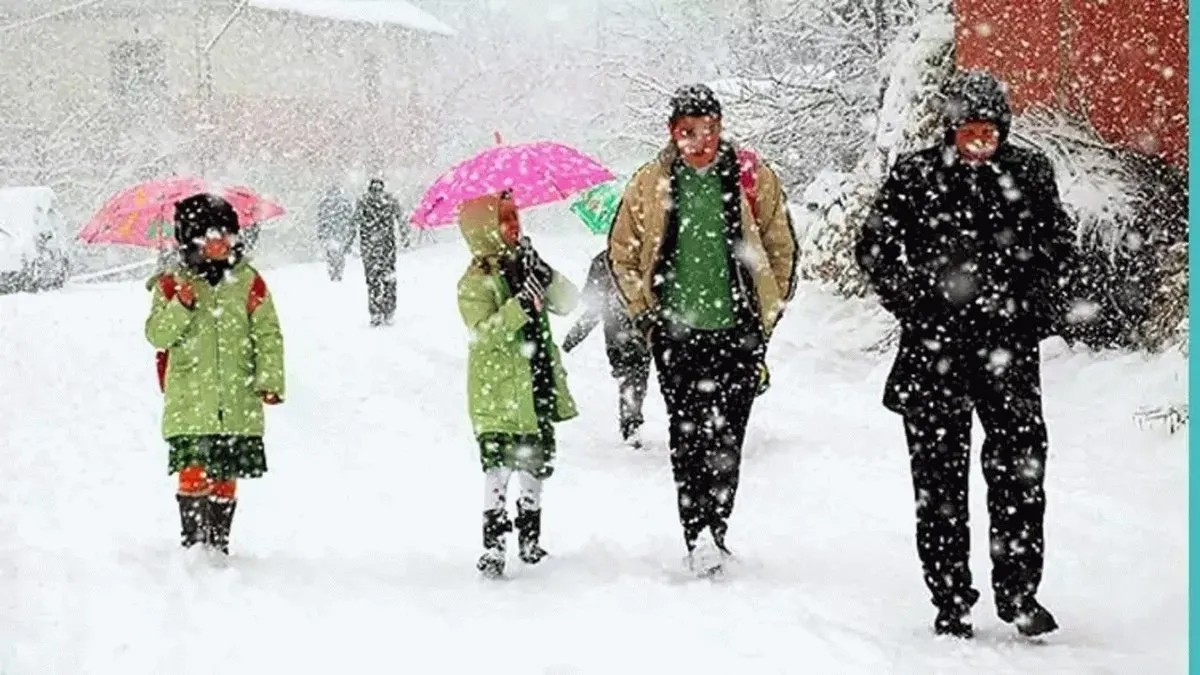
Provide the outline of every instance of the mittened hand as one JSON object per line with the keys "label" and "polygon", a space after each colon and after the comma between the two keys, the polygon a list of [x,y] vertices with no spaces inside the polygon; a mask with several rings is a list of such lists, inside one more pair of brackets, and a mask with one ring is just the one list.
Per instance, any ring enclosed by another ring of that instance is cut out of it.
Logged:
{"label": "mittened hand", "polygon": [[549,265],[541,258],[527,238],[523,238],[520,245],[521,259],[526,278],[533,280],[543,288],[549,287],[553,280],[553,272]]}
{"label": "mittened hand", "polygon": [[262,392],[261,397],[264,404],[269,405],[276,405],[282,403],[282,399],[276,394],[272,392]]}
{"label": "mittened hand", "polygon": [[181,304],[187,308],[190,309],[194,307],[195,299],[195,294],[193,286],[185,283],[179,286],[176,291],[176,296]]}
{"label": "mittened hand", "polygon": [[527,283],[524,288],[516,294],[516,298],[528,317],[535,320],[542,312],[544,305],[544,298],[542,293],[537,290],[535,286]]}

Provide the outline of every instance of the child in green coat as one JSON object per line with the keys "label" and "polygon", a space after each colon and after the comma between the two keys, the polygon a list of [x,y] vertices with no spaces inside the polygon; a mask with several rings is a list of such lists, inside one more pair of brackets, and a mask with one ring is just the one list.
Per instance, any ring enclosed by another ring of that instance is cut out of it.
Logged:
{"label": "child in green coat", "polygon": [[[470,334],[468,357],[468,404],[473,430],[479,444],[484,475],[483,553],[476,566],[487,577],[498,577],[504,573],[506,558],[505,534],[517,528],[520,560],[536,565],[547,553],[540,547],[542,482],[552,474],[556,448],[553,425],[577,416],[557,346],[552,342],[547,310],[564,315],[570,313],[578,302],[578,290],[564,277],[549,267],[521,234],[516,206],[508,195],[490,195],[462,204],[459,217],[461,231],[473,257],[458,285],[458,307]],[[520,488],[515,523],[509,520],[506,506],[507,483],[515,472]]]}
{"label": "child in green coat", "polygon": [[145,326],[146,339],[159,351],[160,384],[164,393],[162,432],[169,446],[169,473],[178,474],[177,499],[181,522],[181,545],[188,548],[200,543],[226,555],[236,502],[237,479],[260,477],[267,471],[264,444],[264,406],[281,403],[284,395],[283,341],[273,301],[261,276],[246,260],[238,236],[237,214],[229,203],[217,196],[200,194],[176,203],[175,234],[181,248],[181,264],[154,276],[147,284],[153,295],[151,311]]}

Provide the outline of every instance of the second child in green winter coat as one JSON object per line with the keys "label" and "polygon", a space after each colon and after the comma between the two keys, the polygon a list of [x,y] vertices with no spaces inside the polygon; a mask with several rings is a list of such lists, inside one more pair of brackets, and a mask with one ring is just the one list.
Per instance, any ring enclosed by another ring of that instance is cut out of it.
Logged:
{"label": "second child in green winter coat", "polygon": [[[553,425],[577,416],[576,406],[570,394],[559,351],[552,340],[547,310],[566,316],[578,304],[578,292],[574,285],[546,264],[521,234],[516,206],[508,195],[490,195],[462,204],[459,219],[461,231],[473,258],[458,285],[458,309],[469,331],[468,371],[468,404],[473,430],[479,444],[484,475],[483,552],[477,567],[488,578],[502,575],[506,565],[506,535],[516,526],[521,560],[530,565],[539,562],[547,553],[540,547],[542,482],[552,474],[556,446]],[[520,488],[515,522],[509,520],[506,504],[507,485],[515,472]]]}
{"label": "second child in green winter coat", "polygon": [[280,404],[284,395],[283,341],[274,303],[262,277],[244,258],[236,211],[220,197],[201,194],[180,201],[176,206],[175,227],[183,264],[152,277],[146,285],[153,294],[151,311],[145,326],[146,339],[159,351],[159,376],[164,395],[162,433],[170,448],[168,472],[179,475],[177,498],[181,521],[181,543],[185,548],[200,544],[226,554],[236,502],[236,479],[260,477],[267,471],[264,444],[264,405]]}

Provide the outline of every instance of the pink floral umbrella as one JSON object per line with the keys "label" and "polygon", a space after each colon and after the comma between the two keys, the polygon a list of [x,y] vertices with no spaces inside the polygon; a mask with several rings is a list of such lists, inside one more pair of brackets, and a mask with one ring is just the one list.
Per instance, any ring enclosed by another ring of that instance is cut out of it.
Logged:
{"label": "pink floral umbrella", "polygon": [[282,216],[285,212],[282,206],[259,195],[246,186],[215,187],[198,178],[183,176],[145,182],[123,190],[109,199],[79,232],[78,238],[89,243],[114,243],[150,248],[161,248],[174,244],[173,223],[175,202],[197,193],[212,192],[228,200],[237,213],[240,227]]}
{"label": "pink floral umbrella", "polygon": [[460,204],[475,198],[508,190],[512,192],[514,200],[519,209],[563,200],[578,192],[613,179],[614,175],[594,159],[572,148],[555,142],[545,141],[505,146],[497,132],[496,145],[458,164],[442,175],[428,188],[409,220],[419,229],[430,229],[455,222]]}

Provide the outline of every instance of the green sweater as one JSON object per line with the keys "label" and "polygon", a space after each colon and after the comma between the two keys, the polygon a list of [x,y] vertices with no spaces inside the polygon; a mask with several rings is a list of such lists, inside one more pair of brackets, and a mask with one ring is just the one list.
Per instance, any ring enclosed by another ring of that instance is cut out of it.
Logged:
{"label": "green sweater", "polygon": [[721,178],[712,170],[701,173],[690,167],[685,166],[677,170],[677,212],[679,227],[673,260],[674,276],[665,286],[662,303],[672,319],[697,329],[720,329],[732,327],[735,323],[731,285],[728,245],[725,236],[724,207]]}

